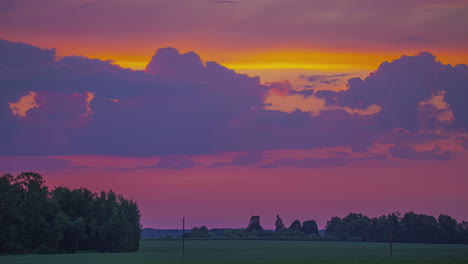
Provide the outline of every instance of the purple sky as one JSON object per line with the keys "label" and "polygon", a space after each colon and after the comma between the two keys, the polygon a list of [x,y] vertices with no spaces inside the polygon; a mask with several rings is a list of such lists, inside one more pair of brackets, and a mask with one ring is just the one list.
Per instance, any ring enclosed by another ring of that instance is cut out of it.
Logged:
{"label": "purple sky", "polygon": [[282,215],[286,221],[316,219],[322,228],[330,217],[357,211],[373,216],[398,210],[451,215],[458,220],[467,220],[468,103],[468,49],[468,34],[464,31],[468,6],[466,1],[376,1],[134,1],[29,1],[23,0],[0,3],[0,125],[0,171],[14,173],[31,170],[43,173],[50,186],[86,187],[96,190],[111,188],[139,202],[144,226],[167,228],[177,227],[180,216],[185,215],[191,225],[206,225],[210,227],[245,226],[251,214],[261,215],[266,227],[271,227],[276,213]]}

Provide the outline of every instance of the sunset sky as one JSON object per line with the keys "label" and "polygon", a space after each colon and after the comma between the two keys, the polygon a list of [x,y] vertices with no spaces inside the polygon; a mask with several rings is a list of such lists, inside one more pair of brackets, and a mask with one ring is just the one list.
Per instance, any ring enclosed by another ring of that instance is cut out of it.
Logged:
{"label": "sunset sky", "polygon": [[36,171],[43,174],[49,186],[87,187],[95,191],[112,189],[137,202],[141,210],[143,227],[178,228],[184,215],[189,226],[228,227],[245,227],[251,215],[260,215],[263,227],[272,228],[276,214],[280,214],[288,226],[292,220],[316,219],[321,229],[331,217],[355,212],[375,216],[395,211],[450,215],[459,220],[468,220],[468,33],[468,0],[245,0],[227,1],[193,0],[0,0],[0,172]]}

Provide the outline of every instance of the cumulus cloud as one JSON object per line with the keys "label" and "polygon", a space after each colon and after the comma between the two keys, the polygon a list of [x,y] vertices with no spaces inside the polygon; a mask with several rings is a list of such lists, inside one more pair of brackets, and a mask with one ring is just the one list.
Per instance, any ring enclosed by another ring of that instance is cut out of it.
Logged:
{"label": "cumulus cloud", "polygon": [[[55,50],[44,50],[25,44],[0,41],[0,54],[7,56],[0,69],[0,120],[6,129],[0,130],[1,155],[74,155],[159,156],[163,158],[152,168],[189,168],[197,165],[187,155],[215,154],[221,151],[235,151],[246,153],[221,166],[258,166],[264,150],[295,149],[307,149],[338,146],[350,147],[354,152],[366,152],[375,142],[410,145],[423,141],[437,140],[444,136],[436,128],[443,126],[445,130],[467,128],[465,120],[468,110],[460,98],[467,98],[467,66],[442,65],[432,54],[424,53],[414,56],[404,56],[396,61],[384,63],[366,79],[349,79],[349,89],[339,92],[327,90],[315,91],[295,91],[305,97],[313,96],[324,100],[328,108],[313,113],[299,110],[285,112],[268,109],[265,99],[270,94],[287,97],[292,95],[293,90],[289,82],[261,84],[259,78],[237,73],[214,62],[203,62],[195,52],[182,54],[174,48],[164,48],[157,51],[143,72],[124,69],[110,61],[71,56],[55,60]],[[285,159],[276,164],[303,166],[318,166],[322,164],[347,165],[349,157],[341,156],[332,160],[311,160],[301,161]],[[333,83],[335,78],[347,77],[342,75],[308,76],[309,81]],[[364,115],[360,113],[373,107],[380,109]],[[453,121],[442,116],[453,112]],[[401,156],[403,152],[396,149],[393,153]],[[438,105],[437,99],[445,103]],[[437,150],[432,155],[441,154]]]}
{"label": "cumulus cloud", "polygon": [[27,44],[21,43],[15,43],[3,40],[0,39],[0,56],[2,59],[0,62],[0,68],[2,71],[6,71],[24,68],[29,68],[40,67],[49,64],[53,63],[55,59],[55,49],[45,50]]}
{"label": "cumulus cloud", "polygon": [[468,131],[468,105],[466,102],[466,98],[468,98],[468,65],[457,65],[453,67],[448,66],[444,68],[440,74],[441,78],[438,80],[438,84],[444,87],[446,92],[444,96],[445,101],[449,104],[454,115],[454,121],[456,126],[464,129]]}
{"label": "cumulus cloud", "polygon": [[[364,79],[358,78],[353,78],[348,81],[348,90],[336,92],[332,91],[318,91],[316,96],[324,99],[328,105],[335,105],[363,109],[372,105],[377,105],[383,108],[375,118],[381,129],[386,130],[397,128],[402,128],[413,132],[419,130],[425,117],[421,118],[420,104],[444,92],[446,101],[452,107],[458,127],[465,127],[465,115],[468,111],[465,104],[460,103],[461,98],[466,98],[468,89],[468,69],[466,65],[458,65],[454,67],[450,65],[444,65],[436,59],[434,55],[426,52],[413,56],[404,56],[392,62],[385,62],[374,72]],[[422,111],[433,115],[427,105]]]}

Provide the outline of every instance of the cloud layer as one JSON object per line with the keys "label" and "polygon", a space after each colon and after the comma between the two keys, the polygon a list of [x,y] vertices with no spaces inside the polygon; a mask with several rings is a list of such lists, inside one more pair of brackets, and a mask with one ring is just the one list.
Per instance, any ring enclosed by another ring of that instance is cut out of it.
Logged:
{"label": "cloud layer", "polygon": [[[71,56],[56,60],[54,50],[44,50],[25,44],[1,40],[0,55],[7,59],[0,61],[0,120],[3,128],[0,132],[0,155],[101,155],[124,156],[167,156],[153,167],[158,168],[176,167],[181,168],[196,166],[190,159],[177,159],[169,156],[212,154],[233,151],[246,152],[229,163],[219,163],[212,166],[257,166],[262,159],[262,151],[288,149],[315,149],[327,147],[348,147],[357,153],[368,152],[373,155],[369,149],[377,144],[386,144],[390,156],[403,159],[450,159],[454,153],[434,143],[431,150],[417,151],[413,145],[462,135],[461,145],[468,126],[468,106],[465,102],[468,97],[468,67],[464,65],[442,65],[432,54],[423,53],[384,63],[365,79],[353,78],[348,81],[348,89],[343,91],[321,90],[295,90],[286,83],[262,84],[258,78],[237,73],[214,62],[204,62],[193,52],[182,54],[172,47],[158,50],[143,72],[124,69],[108,61]],[[314,113],[298,110],[289,113],[266,109],[265,99],[271,94],[280,92],[282,96],[301,96],[325,101],[326,108]],[[333,158],[295,160],[291,158],[283,158],[262,167],[294,166],[313,167],[334,165],[343,166],[357,158],[338,156]],[[302,77],[311,82],[333,85],[341,75],[331,76],[315,75]],[[364,115],[358,112],[375,105],[382,109],[377,113]]]}

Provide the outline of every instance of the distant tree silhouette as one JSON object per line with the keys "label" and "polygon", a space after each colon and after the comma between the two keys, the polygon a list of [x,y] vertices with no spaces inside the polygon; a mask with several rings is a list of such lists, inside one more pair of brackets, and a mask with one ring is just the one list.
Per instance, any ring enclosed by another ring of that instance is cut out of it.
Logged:
{"label": "distant tree silhouette", "polygon": [[224,238],[237,239],[261,238],[266,239],[308,239],[319,240],[323,239],[330,240],[388,242],[391,236],[393,242],[439,243],[468,243],[468,222],[458,222],[451,217],[446,215],[440,215],[437,219],[431,216],[409,212],[402,217],[398,211],[390,214],[371,218],[359,213],[350,213],[343,218],[337,217],[333,217],[327,222],[325,232],[325,237],[321,239],[316,221],[314,220],[307,220],[302,223],[298,220],[294,220],[288,228],[284,228],[284,223],[279,215],[276,216],[275,225],[275,231],[263,230],[260,225],[260,216],[251,216],[249,226],[245,229],[235,229],[225,230],[223,234]]}
{"label": "distant tree silhouette", "polygon": [[196,238],[207,238],[215,236],[210,232],[206,226],[201,226],[200,228],[196,227],[192,228],[191,232],[189,233],[185,233],[184,235],[185,237]]}
{"label": "distant tree silhouette", "polygon": [[299,232],[301,231],[302,226],[300,221],[296,219],[296,220],[293,221],[288,229],[289,231],[298,233]]}
{"label": "distant tree silhouette", "polygon": [[281,232],[285,230],[286,228],[282,220],[279,215],[276,216],[275,225],[275,232]]}
{"label": "distant tree silhouette", "polygon": [[341,240],[352,240],[369,241],[371,234],[371,221],[368,217],[361,214],[351,213],[342,219],[337,217],[333,217],[330,221],[327,222],[326,231],[327,236],[332,236],[337,238]]}
{"label": "distant tree silhouette", "polygon": [[302,225],[301,232],[305,234],[303,235],[312,235],[312,234],[317,236],[319,235],[318,230],[318,226],[315,220],[306,220],[308,221],[304,221]]}
{"label": "distant tree silhouette", "polygon": [[413,212],[410,212],[405,214],[401,220],[402,230],[402,234],[399,240],[406,242],[436,242],[436,237],[438,229],[438,225],[437,221],[435,217],[422,214],[417,214]]}
{"label": "distant tree silhouette", "polygon": [[437,241],[444,243],[452,243],[456,242],[456,237],[457,229],[458,225],[456,220],[451,217],[450,216],[441,214],[438,218],[439,231],[438,232],[437,237]]}
{"label": "distant tree silhouette", "polygon": [[264,230],[263,229],[260,223],[260,216],[258,216],[252,215],[249,222],[248,227],[245,229],[249,232],[260,231]]}

